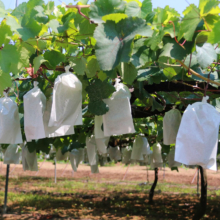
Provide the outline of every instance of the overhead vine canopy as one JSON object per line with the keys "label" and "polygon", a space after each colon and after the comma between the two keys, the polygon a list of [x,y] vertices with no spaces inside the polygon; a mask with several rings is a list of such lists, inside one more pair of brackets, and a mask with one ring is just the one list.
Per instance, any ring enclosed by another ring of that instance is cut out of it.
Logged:
{"label": "overhead vine canopy", "polygon": [[169,7],[152,9],[152,4],[150,0],[145,0],[141,3],[137,0],[97,0],[87,6],[87,1],[83,0],[75,5],[61,5],[56,7],[52,1],[46,3],[42,0],[30,0],[21,4],[15,10],[6,10],[2,1],[0,0],[0,15],[2,19],[0,27],[0,95],[5,90],[9,91],[11,96],[19,105],[21,121],[23,117],[23,95],[32,88],[32,81],[37,80],[41,89],[48,99],[51,95],[54,81],[58,75],[64,72],[64,67],[70,64],[72,72],[79,78],[83,85],[84,125],[80,127],[80,131],[71,137],[57,138],[55,140],[45,139],[29,143],[29,149],[36,149],[48,151],[48,144],[52,141],[55,146],[69,146],[69,143],[85,143],[85,136],[93,130],[93,115],[104,115],[108,110],[108,106],[102,101],[114,92],[113,82],[115,78],[120,77],[123,83],[127,85],[132,92],[131,104],[133,117],[142,119],[134,119],[137,132],[144,133],[158,140],[162,140],[162,120],[163,114],[175,105],[181,110],[185,109],[188,104],[201,100],[203,95],[209,95],[211,102],[218,110],[219,106],[219,55],[220,51],[219,47],[220,37],[219,0],[200,0],[199,6],[192,4],[187,7],[183,13],[183,17],[174,9]]}

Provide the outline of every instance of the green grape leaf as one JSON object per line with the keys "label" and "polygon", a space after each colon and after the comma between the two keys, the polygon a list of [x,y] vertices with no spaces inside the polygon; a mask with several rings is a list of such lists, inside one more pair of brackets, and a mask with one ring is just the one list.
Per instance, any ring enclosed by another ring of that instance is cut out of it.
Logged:
{"label": "green grape leaf", "polygon": [[142,18],[146,18],[147,15],[152,12],[152,4],[151,0],[144,0],[142,3],[141,12],[141,16]]}
{"label": "green grape leaf", "polygon": [[26,13],[27,11],[27,3],[25,2],[22,3],[17,6],[19,7],[17,7],[13,10],[11,14],[16,17],[20,22],[21,20]]}
{"label": "green grape leaf", "polygon": [[86,63],[87,65],[87,61],[84,57],[78,58],[75,57],[70,59],[71,63],[71,65],[76,73],[76,74],[80,75],[84,75],[86,70],[87,70]]}
{"label": "green grape leaf", "polygon": [[134,44],[132,52],[131,62],[136,68],[140,68],[141,67],[147,62],[148,62],[152,61],[151,57],[151,53],[149,48],[146,46],[145,45],[145,39],[138,39],[138,40],[134,42]]}
{"label": "green grape leaf", "polygon": [[46,24],[48,21],[48,17],[44,12],[44,8],[41,6],[35,6],[34,9],[35,13],[36,13],[34,17],[38,22]]}
{"label": "green grape leaf", "polygon": [[204,43],[202,47],[198,46],[196,46],[197,56],[198,63],[199,63],[202,68],[206,68],[207,67],[215,60],[217,60],[217,54],[214,47],[209,43]]}
{"label": "green grape leaf", "polygon": [[14,74],[16,75],[22,71],[24,67],[29,67],[29,51],[24,47],[19,47],[18,50],[18,54],[20,55],[19,60],[17,63],[13,62],[12,61],[10,71]]}
{"label": "green grape leaf", "polygon": [[47,5],[45,7],[45,14],[49,16],[51,15],[54,10],[54,2],[53,1],[49,1]]}
{"label": "green grape leaf", "polygon": [[10,26],[12,31],[14,31],[18,32],[21,37],[24,41],[28,40],[30,38],[34,38],[38,35],[42,28],[40,24],[39,24],[33,19],[29,19],[29,21],[22,26],[16,21],[14,17],[10,16],[7,16],[6,24]]}
{"label": "green grape leaf", "polygon": [[92,83],[92,84],[87,87],[86,90],[90,99],[89,105],[88,108],[90,112],[96,115],[101,115],[105,114],[109,110],[107,105],[103,102],[103,99],[107,99],[115,90],[114,86],[106,82],[102,82],[101,80],[97,79],[95,79]]}
{"label": "green grape leaf", "polygon": [[88,104],[88,109],[92,114],[99,115],[103,115],[109,111],[109,107],[101,100],[96,100],[98,101],[90,101],[89,106]]}
{"label": "green grape leaf", "polygon": [[217,98],[213,100],[212,99],[211,103],[216,109],[219,113],[220,111],[220,98]]}
{"label": "green grape leaf", "polygon": [[21,81],[23,82],[19,85],[18,89],[19,87],[19,91],[23,92],[28,91],[32,88],[32,84],[30,80],[24,80],[26,81]]}
{"label": "green grape leaf", "polygon": [[41,151],[44,153],[49,154],[51,146],[50,148],[50,144],[52,143],[52,139],[48,138],[43,138],[45,139],[34,140],[31,142],[27,142],[27,146],[30,153],[34,152],[35,150],[38,151],[40,150]]}
{"label": "green grape leaf", "polygon": [[117,78],[117,68],[114,69],[109,71],[104,71],[104,72],[109,78],[113,79]]}
{"label": "green grape leaf", "polygon": [[206,43],[208,39],[209,33],[205,32],[200,32],[196,37],[195,42],[198,46],[199,45]]}
{"label": "green grape leaf", "polygon": [[190,63],[190,55],[187,56],[184,62],[185,65],[189,67],[190,65],[192,67],[199,64],[198,63],[197,57],[195,51],[193,54],[192,52],[191,61]]}
{"label": "green grape leaf", "polygon": [[215,44],[220,42],[220,37],[219,39],[220,33],[220,27],[219,29],[220,25],[220,20],[217,22],[216,22],[211,32],[209,33],[208,38],[208,42],[212,44]]}
{"label": "green grape leaf", "polygon": [[146,81],[144,80],[148,81],[152,76],[155,76],[159,74],[160,76],[161,72],[159,71],[162,71],[158,68],[148,68],[150,69],[139,70],[138,73],[137,80],[141,82],[142,81]]}
{"label": "green grape leaf", "polygon": [[93,36],[94,31],[96,27],[96,26],[95,24],[91,24],[89,20],[85,19],[84,20],[80,22],[79,27],[79,33],[82,35],[89,35]]}
{"label": "green grape leaf", "polygon": [[119,13],[116,13],[112,14],[106,15],[102,17],[102,20],[106,22],[108,20],[114,21],[116,23],[120,22],[119,21],[128,17],[126,14]]}
{"label": "green grape leaf", "polygon": [[153,98],[153,102],[151,111],[158,110],[159,111],[163,111],[164,107],[158,102],[154,99]]}
{"label": "green grape leaf", "polygon": [[4,73],[0,68],[0,95],[2,95],[4,89],[8,88],[6,87],[11,87],[12,81],[11,83],[11,78],[9,73]]}
{"label": "green grape leaf", "polygon": [[175,40],[168,37],[164,37],[164,44],[165,44],[159,57],[161,58],[164,57],[168,57],[168,58],[181,60],[185,58],[190,51],[191,48],[187,48],[187,42],[184,46],[186,47],[186,49],[182,48],[179,44],[177,44]]}
{"label": "green grape leaf", "polygon": [[140,17],[141,13],[141,8],[137,2],[133,1],[127,3],[125,13],[129,16]]}
{"label": "green grape leaf", "polygon": [[87,66],[88,71],[86,73],[87,77],[90,78],[95,76],[97,71],[98,71],[100,70],[99,65],[95,56],[93,55],[94,56],[90,56],[87,60],[88,63]]}
{"label": "green grape leaf", "polygon": [[102,81],[106,80],[107,76],[107,74],[102,71],[99,71],[98,75],[98,79],[100,79]]}
{"label": "green grape leaf", "polygon": [[[16,46],[11,45],[7,44],[9,45],[5,45],[0,51],[0,65],[3,72],[9,73],[11,69],[12,65],[13,64],[17,64],[19,61],[20,55],[18,51],[17,50]],[[12,72],[15,74],[18,74],[16,73]]]}
{"label": "green grape leaf", "polygon": [[158,84],[162,81],[160,80],[165,80],[167,79],[163,73],[163,71],[158,68],[153,67],[148,69],[143,70],[139,70],[138,73],[137,80],[141,82],[142,81],[146,81],[144,80],[148,81],[149,86],[150,85],[156,83],[154,84]]}
{"label": "green grape leaf", "polygon": [[4,17],[6,13],[4,3],[0,0],[0,18],[3,18]]}
{"label": "green grape leaf", "polygon": [[44,58],[49,61],[50,65],[55,69],[58,64],[65,61],[65,55],[60,52],[55,50],[50,50],[52,51],[46,51],[44,54]]}
{"label": "green grape leaf", "polygon": [[132,84],[135,79],[136,79],[137,75],[137,70],[133,64],[131,63],[121,63],[121,69],[120,73],[122,77],[124,82],[128,84]]}
{"label": "green grape leaf", "polygon": [[125,12],[124,11],[125,6],[125,2],[121,0],[104,0],[106,1],[101,0],[97,0],[97,1],[91,3],[90,8],[89,16],[92,21],[96,23],[103,23],[102,17],[110,14],[121,13]]}
{"label": "green grape leaf", "polygon": [[219,2],[218,0],[200,0],[199,3],[199,7],[201,15],[202,16],[204,16],[208,14],[209,13],[214,9],[214,13],[217,13],[215,14],[219,13],[218,8],[216,12],[215,10],[217,6],[218,6]]}
{"label": "green grape leaf", "polygon": [[175,72],[174,68],[170,67],[168,67],[164,69],[163,70],[164,75],[168,78],[169,81],[171,81],[173,77],[177,75],[176,70]]}
{"label": "green grape leaf", "polygon": [[162,30],[163,31],[155,32],[153,33],[152,37],[149,37],[145,42],[145,44],[151,48],[151,50],[155,50],[162,47],[163,46],[162,41],[164,35],[164,31]]}
{"label": "green grape leaf", "polygon": [[11,40],[6,38],[13,35],[12,34],[10,27],[5,23],[7,22],[3,21],[2,20],[0,27],[0,34],[1,32],[0,37],[0,47],[2,44],[6,44],[5,45],[9,43],[10,41]]}
{"label": "green grape leaf", "polygon": [[200,16],[200,10],[193,4],[192,4],[182,13],[185,15],[183,19],[180,24],[180,28],[178,36],[178,37],[180,40],[183,36],[187,41],[192,41],[193,36],[196,29],[202,18]]}
{"label": "green grape leaf", "polygon": [[41,65],[43,63],[47,61],[47,59],[46,61],[42,55],[38,55],[40,56],[35,57],[33,61],[34,65],[34,73],[36,73]]}
{"label": "green grape leaf", "polygon": [[68,26],[61,25],[58,20],[54,19],[53,19],[49,21],[47,25],[47,26],[51,28],[53,32],[57,33],[61,33],[68,29]]}
{"label": "green grape leaf", "polygon": [[151,0],[144,0],[141,7],[138,3],[139,2],[134,1],[130,1],[126,6],[126,8],[125,13],[129,16],[145,18],[146,17],[148,13],[152,12],[152,5]]}
{"label": "green grape leaf", "polygon": [[129,55],[131,52],[131,45],[134,37],[138,34],[145,36],[152,36],[152,31],[150,27],[146,25],[145,21],[143,19],[135,17],[136,18],[129,17],[116,23],[112,21],[108,21],[104,24],[100,24],[96,29],[94,33],[94,36],[96,40],[96,56],[99,63],[101,69],[109,71],[113,69],[121,62],[129,62],[130,58]]}

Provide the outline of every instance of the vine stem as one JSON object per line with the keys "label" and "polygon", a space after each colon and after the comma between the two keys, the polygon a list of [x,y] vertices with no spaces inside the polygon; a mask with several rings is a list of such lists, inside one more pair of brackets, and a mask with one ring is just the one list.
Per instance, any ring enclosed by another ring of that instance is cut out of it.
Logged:
{"label": "vine stem", "polygon": [[177,40],[175,32],[175,27],[174,22],[170,20],[169,23],[170,24],[174,25],[173,26],[174,34],[174,38],[177,44],[178,44],[184,49],[186,48],[182,45],[184,45],[186,41],[182,42],[184,43],[182,44]]}
{"label": "vine stem", "polygon": [[66,8],[78,8],[76,9],[81,8],[79,9],[84,8],[88,8],[91,6],[89,5],[66,5]]}
{"label": "vine stem", "polygon": [[179,60],[175,60],[178,62],[182,65],[185,69],[190,71],[190,73],[202,79],[207,82],[212,83],[216,85],[220,86],[220,83],[216,82],[212,80],[202,76],[187,66],[181,61]]}

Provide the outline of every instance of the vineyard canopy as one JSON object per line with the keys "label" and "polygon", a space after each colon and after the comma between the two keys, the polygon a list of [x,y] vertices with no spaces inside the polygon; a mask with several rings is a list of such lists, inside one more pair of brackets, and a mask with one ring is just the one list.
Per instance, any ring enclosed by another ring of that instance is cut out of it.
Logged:
{"label": "vineyard canopy", "polygon": [[[145,0],[141,2],[137,0],[96,0],[87,6],[87,1],[83,0],[75,5],[65,5],[55,6],[53,1],[46,3],[42,0],[30,0],[21,4],[14,10],[6,10],[2,1],[0,0],[0,16],[2,20],[0,26],[0,93],[2,97],[4,90],[8,91],[10,97],[19,105],[19,112],[24,141],[23,96],[33,88],[33,81],[39,81],[39,87],[48,100],[52,94],[54,82],[57,76],[65,72],[65,66],[70,65],[70,71],[77,75],[83,86],[83,124],[75,128],[75,134],[62,137],[40,139],[28,143],[29,151],[39,150],[48,153],[52,143],[56,148],[62,147],[63,152],[76,148],[80,148],[85,145],[86,136],[93,133],[95,115],[102,115],[109,111],[108,106],[102,100],[109,97],[115,90],[113,86],[116,78],[120,78],[129,88],[132,93],[131,102],[132,112],[136,133],[117,137],[124,141],[133,141],[136,134],[143,133],[148,137],[150,145],[163,139],[163,132],[162,127],[164,114],[174,106],[182,112],[188,105],[201,100],[204,95],[209,95],[210,103],[220,111],[220,103],[218,86],[220,86],[219,73],[220,11],[218,0],[200,0],[199,6],[192,4],[187,7],[183,13],[183,17],[174,9],[168,6],[154,9],[150,0]],[[163,151],[169,152],[170,146],[162,145]]]}

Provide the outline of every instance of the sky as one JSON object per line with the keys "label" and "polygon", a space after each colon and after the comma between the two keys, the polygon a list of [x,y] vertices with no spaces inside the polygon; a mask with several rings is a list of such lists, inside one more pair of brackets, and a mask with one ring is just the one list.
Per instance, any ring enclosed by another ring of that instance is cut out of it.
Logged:
{"label": "sky", "polygon": [[[197,7],[199,3],[199,0],[152,0],[153,8],[161,7],[163,8],[167,5],[168,5],[176,10],[181,14],[189,4],[190,2],[190,4],[194,3]],[[15,8],[15,2],[16,0],[1,0],[4,4],[7,10],[8,9],[10,8],[13,9]],[[55,5],[59,5],[63,2],[65,2],[66,4],[73,3],[74,5],[74,0],[54,0],[55,4]],[[23,2],[27,2],[29,0],[17,0],[19,5],[20,4]],[[46,2],[50,0],[44,0]]]}

